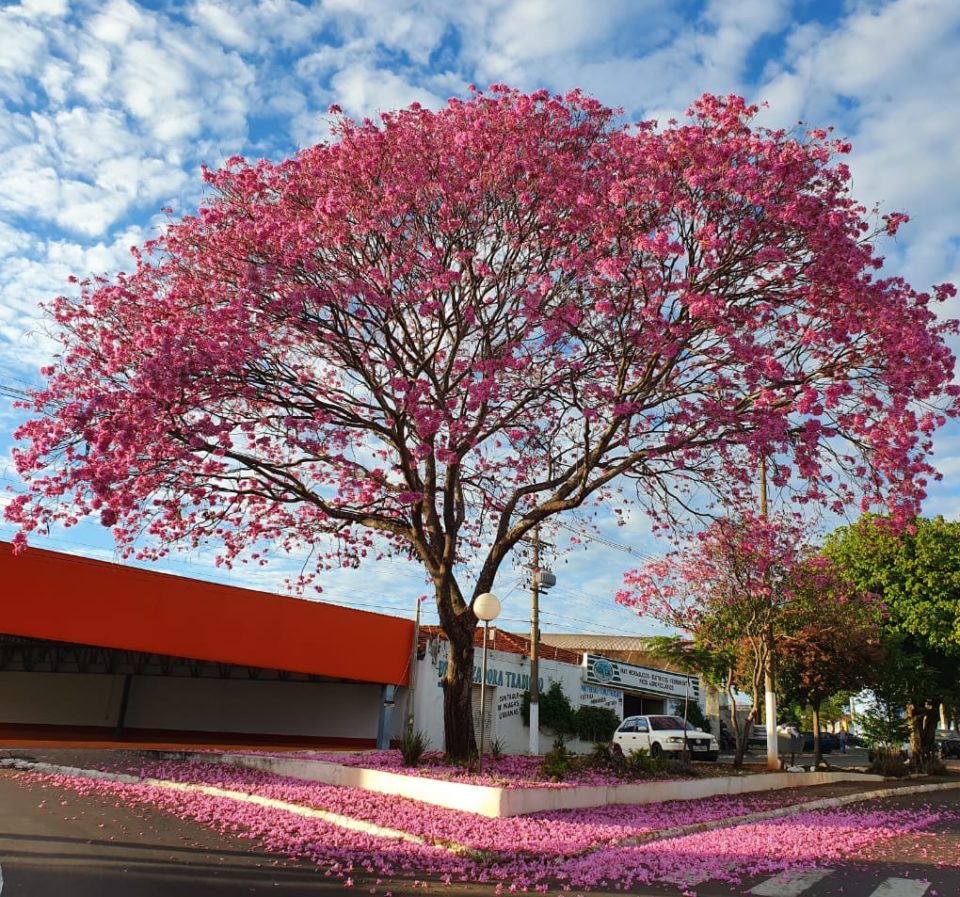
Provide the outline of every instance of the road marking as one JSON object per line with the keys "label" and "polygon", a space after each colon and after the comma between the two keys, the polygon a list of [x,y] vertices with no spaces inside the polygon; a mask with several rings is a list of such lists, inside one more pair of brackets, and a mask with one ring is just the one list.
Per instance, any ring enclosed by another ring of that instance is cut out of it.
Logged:
{"label": "road marking", "polygon": [[[427,839],[409,833],[327,811],[240,791],[212,786],[107,772],[99,770],[57,766],[14,759],[13,761],[0,760],[0,767],[9,767],[30,771],[80,777],[126,784],[143,784],[161,789],[185,792],[195,792],[279,810],[303,817],[318,819],[337,827],[395,840],[400,840],[418,844],[430,844]],[[467,851],[463,846],[453,844],[443,848],[455,853]]]}
{"label": "road marking", "polygon": [[[833,869],[813,869],[802,871],[785,871],[770,879],[757,885],[748,892],[759,897],[799,897],[802,893],[833,872]],[[888,897],[900,897],[900,895],[888,895]]]}
{"label": "road marking", "polygon": [[380,837],[420,844],[429,843],[426,839],[400,830],[393,829],[334,813],[231,789],[144,777],[143,784],[169,790],[188,792],[196,792],[215,797],[220,797],[273,809],[277,809],[302,817],[319,819],[337,827],[369,834]]}
{"label": "road marking", "polygon": [[3,882],[2,867],[0,867],[0,892],[2,892],[3,886]]}
{"label": "road marking", "polygon": [[897,878],[888,878],[877,887],[869,897],[922,897],[930,886],[928,882],[924,882],[911,879]]}

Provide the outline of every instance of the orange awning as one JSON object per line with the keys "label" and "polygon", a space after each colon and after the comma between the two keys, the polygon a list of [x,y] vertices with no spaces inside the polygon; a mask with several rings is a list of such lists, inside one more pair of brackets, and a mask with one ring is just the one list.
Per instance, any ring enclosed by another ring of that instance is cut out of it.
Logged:
{"label": "orange awning", "polygon": [[0,632],[10,635],[67,642],[361,681],[395,684],[407,684],[413,631],[413,621],[329,604],[222,585],[34,548],[14,557],[10,543],[0,542]]}

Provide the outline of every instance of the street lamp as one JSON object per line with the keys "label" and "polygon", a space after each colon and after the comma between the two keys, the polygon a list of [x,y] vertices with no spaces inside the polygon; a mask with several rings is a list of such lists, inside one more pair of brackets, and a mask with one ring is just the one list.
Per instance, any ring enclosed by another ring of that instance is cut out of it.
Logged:
{"label": "street lamp", "polygon": [[474,600],[473,611],[478,620],[484,623],[481,688],[480,703],[480,737],[478,767],[478,773],[482,772],[484,745],[485,719],[485,693],[487,673],[487,658],[489,627],[489,623],[499,616],[501,608],[499,599],[493,593],[483,593]]}

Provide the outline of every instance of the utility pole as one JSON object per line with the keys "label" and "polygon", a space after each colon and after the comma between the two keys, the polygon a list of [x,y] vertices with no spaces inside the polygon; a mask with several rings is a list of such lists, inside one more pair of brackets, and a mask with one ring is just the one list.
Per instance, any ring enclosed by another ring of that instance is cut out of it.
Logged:
{"label": "utility pole", "polygon": [[[777,722],[777,710],[775,686],[773,619],[768,621],[764,642],[764,651],[765,655],[764,672],[767,755],[768,771],[779,771],[781,767],[778,749]],[[760,480],[759,486],[760,516],[765,523],[768,518],[768,510],[766,476],[766,457],[761,455],[759,468]]]}
{"label": "utility pole", "polygon": [[406,730],[408,736],[412,736],[414,732],[415,718],[415,709],[416,669],[418,658],[418,648],[421,608],[421,600],[417,598],[415,620],[411,652],[407,701]]}
{"label": "utility pole", "polygon": [[538,523],[534,528],[534,534],[532,554],[531,597],[530,675],[529,734],[529,754],[533,756],[539,755],[539,635],[540,527]]}

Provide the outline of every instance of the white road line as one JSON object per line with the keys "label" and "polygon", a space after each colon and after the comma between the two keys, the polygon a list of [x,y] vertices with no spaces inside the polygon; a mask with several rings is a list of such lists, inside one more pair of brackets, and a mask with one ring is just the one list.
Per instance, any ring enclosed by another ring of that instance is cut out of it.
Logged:
{"label": "white road line", "polygon": [[[428,844],[427,839],[403,831],[385,827],[335,813],[235,790],[197,784],[105,772],[99,770],[57,766],[29,761],[15,760],[11,762],[0,760],[0,767],[7,766],[28,771],[56,774],[129,784],[144,784],[161,789],[188,792],[196,792],[279,810],[303,817],[319,819],[337,827],[395,840],[400,840],[418,844]],[[465,848],[458,845],[448,845],[444,848],[451,852],[465,852]]]}
{"label": "white road line", "polygon": [[0,867],[0,892],[2,892],[3,886],[3,882],[2,867]]}
{"label": "white road line", "polygon": [[748,892],[759,897],[799,897],[802,893],[833,872],[833,869],[814,869],[803,871],[785,871],[770,879],[757,885]]}
{"label": "white road line", "polygon": [[875,889],[869,897],[922,897],[930,886],[928,882],[924,882],[911,879],[897,878],[888,878]]}

